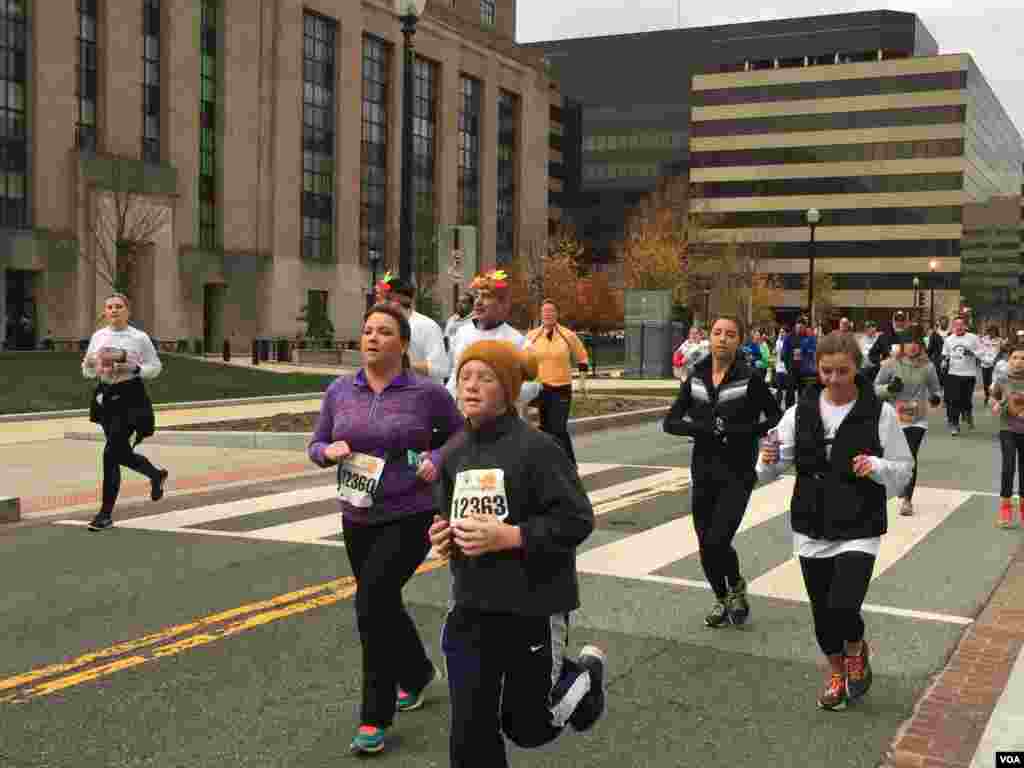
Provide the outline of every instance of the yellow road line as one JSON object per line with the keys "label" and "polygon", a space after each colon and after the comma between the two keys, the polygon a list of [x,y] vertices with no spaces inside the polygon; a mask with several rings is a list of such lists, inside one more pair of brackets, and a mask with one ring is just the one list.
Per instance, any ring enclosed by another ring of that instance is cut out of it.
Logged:
{"label": "yellow road line", "polygon": [[[353,577],[345,577],[255,603],[245,605],[102,650],[83,655],[68,663],[53,665],[0,681],[0,690],[19,688],[35,681],[74,670],[79,670],[13,693],[0,699],[0,703],[20,703],[114,674],[118,672],[202,646],[278,620],[336,603],[355,594],[356,586]],[[95,661],[153,645],[145,655],[134,655],[103,665],[82,669]],[[426,573],[447,565],[447,559],[426,561],[417,569],[417,573]],[[204,626],[210,628],[209,632],[190,636],[171,642],[165,642],[190,630]],[[229,619],[252,613],[239,621],[226,623]],[[310,595],[318,595],[312,598],[295,600]]]}

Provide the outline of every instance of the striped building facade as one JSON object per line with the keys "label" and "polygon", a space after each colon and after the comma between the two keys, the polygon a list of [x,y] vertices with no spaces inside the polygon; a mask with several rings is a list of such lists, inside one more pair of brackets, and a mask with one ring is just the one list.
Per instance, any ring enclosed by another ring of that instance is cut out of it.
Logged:
{"label": "striped building facade", "polygon": [[747,71],[696,74],[692,80],[689,169],[693,204],[711,242],[755,243],[762,258],[761,270],[777,276],[784,291],[784,307],[794,312],[805,306],[810,233],[805,212],[814,207],[822,213],[816,232],[816,271],[833,275],[832,307],[857,318],[886,319],[894,309],[910,307],[915,301],[914,277],[919,279],[918,294],[935,292],[936,314],[955,311],[960,301],[965,206],[986,206],[994,199],[1020,195],[1024,154],[1022,138],[969,54],[884,59],[880,51],[876,60],[835,63],[807,57],[743,68]]}

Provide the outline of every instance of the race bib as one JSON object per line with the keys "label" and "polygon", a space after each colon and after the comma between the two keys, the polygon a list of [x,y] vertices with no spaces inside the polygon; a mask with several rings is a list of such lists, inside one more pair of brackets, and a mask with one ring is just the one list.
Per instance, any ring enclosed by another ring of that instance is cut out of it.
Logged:
{"label": "race bib", "polygon": [[500,469],[485,469],[483,470],[467,470],[458,473],[455,479],[452,503],[449,520],[453,521],[478,513],[494,515],[500,521],[508,517],[509,512],[504,479],[504,471]]}
{"label": "race bib", "polygon": [[385,464],[384,459],[361,453],[352,453],[343,459],[338,468],[338,498],[358,508],[370,508],[373,503],[373,497],[380,484],[380,480]]}
{"label": "race bib", "polygon": [[1007,396],[1007,413],[1010,418],[1021,418],[1024,414],[1024,393],[1018,392],[1013,392]]}
{"label": "race bib", "polygon": [[910,401],[896,401],[896,408],[898,419],[901,424],[909,424],[918,420],[920,408],[919,409],[920,402],[916,400]]}

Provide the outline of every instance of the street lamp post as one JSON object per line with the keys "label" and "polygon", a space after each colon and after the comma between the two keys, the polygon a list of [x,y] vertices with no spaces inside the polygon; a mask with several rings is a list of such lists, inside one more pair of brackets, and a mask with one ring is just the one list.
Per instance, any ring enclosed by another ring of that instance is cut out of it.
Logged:
{"label": "street lamp post", "polygon": [[415,48],[413,39],[419,17],[425,8],[426,0],[394,0],[394,8],[401,21],[404,40],[404,78],[403,82],[401,198],[399,254],[399,276],[410,281],[414,281],[414,265],[413,256],[415,203],[413,189],[413,103]]}
{"label": "street lamp post", "polygon": [[819,210],[815,208],[810,208],[805,215],[810,229],[809,252],[808,306],[808,312],[811,325],[813,329],[815,320],[814,315],[814,279],[816,247],[815,237],[816,227],[820,219],[820,214]]}
{"label": "street lamp post", "polygon": [[704,314],[706,327],[706,331],[710,337],[711,324],[710,311],[710,300],[711,292],[710,288],[705,288],[703,291],[705,301]]}
{"label": "street lamp post", "polygon": [[934,329],[935,322],[934,279],[934,274],[937,268],[937,261],[933,259],[929,263],[930,272],[932,276],[930,282],[930,326]]}
{"label": "street lamp post", "polygon": [[919,277],[915,275],[913,278],[913,300],[914,312],[917,317],[917,321],[920,322],[922,313],[920,307],[919,295],[920,283]]}
{"label": "street lamp post", "polygon": [[380,253],[375,249],[370,249],[368,253],[368,258],[371,269],[371,278],[367,295],[367,311],[375,302],[375,290],[378,266],[380,261]]}

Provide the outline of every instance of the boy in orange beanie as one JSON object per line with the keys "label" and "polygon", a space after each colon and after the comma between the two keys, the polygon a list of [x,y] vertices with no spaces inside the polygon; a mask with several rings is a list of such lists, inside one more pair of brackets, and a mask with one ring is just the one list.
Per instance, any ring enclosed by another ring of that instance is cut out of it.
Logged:
{"label": "boy in orange beanie", "polygon": [[524,379],[536,375],[536,362],[509,342],[485,340],[466,347],[456,373],[459,398],[468,423],[464,441],[446,459],[440,476],[448,519],[437,517],[430,529],[431,542],[442,555],[451,554],[454,604],[442,629],[442,647],[446,657],[451,703],[450,759],[452,768],[503,768],[508,765],[503,736],[527,749],[551,742],[570,723],[578,732],[590,729],[604,712],[606,669],[605,652],[593,646],[584,647],[576,658],[565,656],[570,612],[580,607],[575,551],[593,530],[593,510],[573,464],[552,437],[532,429],[520,419],[514,407]]}

